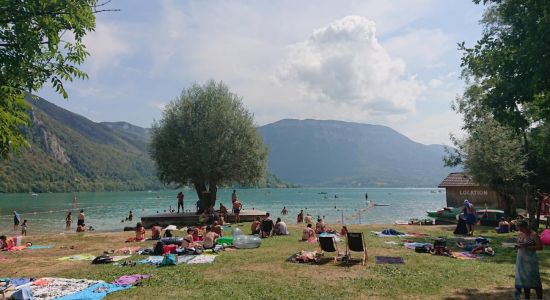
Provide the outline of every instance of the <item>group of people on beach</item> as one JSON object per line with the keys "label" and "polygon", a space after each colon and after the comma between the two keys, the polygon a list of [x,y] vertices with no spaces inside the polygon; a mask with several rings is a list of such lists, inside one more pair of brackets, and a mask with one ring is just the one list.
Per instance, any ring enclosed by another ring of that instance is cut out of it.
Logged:
{"label": "group of people on beach", "polygon": [[287,226],[287,224],[278,217],[275,222],[271,218],[270,213],[266,213],[264,217],[262,218],[258,216],[251,224],[251,234],[255,235],[259,235],[262,237],[268,237],[274,235],[288,235],[289,233]]}

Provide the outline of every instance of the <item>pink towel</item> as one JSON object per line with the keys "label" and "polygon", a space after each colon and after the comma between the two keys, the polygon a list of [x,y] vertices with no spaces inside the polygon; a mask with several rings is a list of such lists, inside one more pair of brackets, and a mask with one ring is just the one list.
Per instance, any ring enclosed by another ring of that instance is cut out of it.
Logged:
{"label": "pink towel", "polygon": [[141,280],[142,279],[150,278],[152,275],[147,274],[141,275],[143,274],[135,274],[131,275],[124,275],[113,281],[114,284],[121,285],[128,285],[133,284]]}

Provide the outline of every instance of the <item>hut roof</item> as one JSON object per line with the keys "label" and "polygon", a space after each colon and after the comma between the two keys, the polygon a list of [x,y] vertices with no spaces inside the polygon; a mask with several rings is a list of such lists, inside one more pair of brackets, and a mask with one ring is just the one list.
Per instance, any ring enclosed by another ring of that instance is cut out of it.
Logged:
{"label": "hut roof", "polygon": [[455,173],[451,173],[440,183],[438,187],[442,188],[443,187],[452,187],[473,186],[480,186],[480,185],[474,182],[471,176],[463,172],[457,172]]}

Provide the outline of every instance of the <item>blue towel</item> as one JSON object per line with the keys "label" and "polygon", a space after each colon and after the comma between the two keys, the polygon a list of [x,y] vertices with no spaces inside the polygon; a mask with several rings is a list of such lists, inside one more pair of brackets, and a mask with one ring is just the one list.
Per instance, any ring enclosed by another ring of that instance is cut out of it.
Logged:
{"label": "blue towel", "polygon": [[128,289],[132,286],[128,285],[118,285],[102,282],[93,285],[79,292],[78,292],[61,297],[55,299],[58,300],[99,300],[105,297],[107,294],[118,291]]}
{"label": "blue towel", "polygon": [[29,282],[34,281],[34,279],[28,278],[12,278],[9,282],[15,286],[15,287],[29,283]]}

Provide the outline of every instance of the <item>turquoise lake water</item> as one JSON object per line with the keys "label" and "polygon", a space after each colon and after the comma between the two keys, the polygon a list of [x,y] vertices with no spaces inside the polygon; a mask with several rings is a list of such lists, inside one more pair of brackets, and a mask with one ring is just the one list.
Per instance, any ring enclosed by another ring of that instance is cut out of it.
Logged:
{"label": "turquoise lake water", "polygon": [[[426,217],[426,211],[445,206],[445,191],[441,189],[418,188],[296,188],[294,189],[243,189],[237,190],[245,209],[256,209],[270,212],[274,218],[280,217],[288,223],[295,223],[297,214],[301,209],[315,217],[324,216],[327,222],[333,224],[341,222],[343,216],[344,224],[388,224],[398,220],[406,220],[412,217]],[[86,225],[93,225],[98,231],[113,231],[122,230],[124,226],[134,226],[142,215],[149,215],[177,207],[176,191],[166,190],[157,192],[116,192],[94,193],[77,193],[77,202],[73,201],[73,193],[55,193],[41,194],[34,196],[30,194],[0,194],[0,234],[11,233],[13,229],[13,210],[17,210],[23,219],[28,219],[30,235],[34,232],[64,232],[65,217],[69,209],[73,214],[73,230],[76,223],[76,215],[80,209],[84,209],[86,214]],[[185,196],[185,210],[194,209],[197,198],[195,190],[183,189]],[[229,207],[232,189],[219,189],[216,209],[220,202]],[[365,200],[365,192],[369,193],[369,199],[378,204],[388,204],[389,206],[370,207]],[[131,209],[134,214],[133,222],[121,222]],[[279,214],[285,205],[290,214],[284,216]]]}

